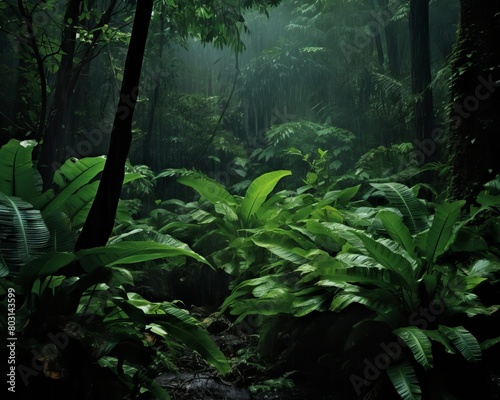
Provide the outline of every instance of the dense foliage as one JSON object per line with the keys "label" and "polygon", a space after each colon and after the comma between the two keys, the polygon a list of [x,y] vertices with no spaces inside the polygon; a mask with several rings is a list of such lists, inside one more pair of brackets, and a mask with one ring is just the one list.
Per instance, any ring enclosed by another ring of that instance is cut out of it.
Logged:
{"label": "dense foliage", "polygon": [[[228,387],[243,386],[251,398],[430,399],[498,398],[500,235],[500,171],[490,168],[487,181],[476,182],[462,197],[456,187],[449,190],[461,160],[447,161],[444,130],[455,128],[449,119],[451,77],[475,89],[477,83],[466,79],[478,55],[460,48],[452,66],[449,62],[461,5],[451,0],[429,3],[430,42],[425,44],[431,80],[418,90],[413,43],[419,34],[413,1],[331,0],[149,1],[151,25],[139,32],[145,45],[142,74],[132,37],[138,2],[72,0],[6,1],[0,3],[0,72],[5,79],[0,114],[0,324],[15,340],[16,395],[27,399],[48,393],[50,398],[156,399],[181,398],[187,372],[202,372],[193,381],[216,379]],[[88,218],[94,204],[114,211],[107,196],[95,199],[99,189],[122,188],[116,211],[103,214],[113,231],[102,246],[77,245],[86,225],[103,232],[104,220]],[[102,173],[111,157],[111,148],[120,150],[123,163],[116,169],[125,176]],[[130,65],[139,81],[139,97],[118,90],[130,75]],[[422,138],[420,115],[429,111],[432,133]],[[124,121],[136,110],[128,130],[112,129],[112,121]],[[12,354],[10,337],[0,338],[3,360]],[[479,76],[493,95],[498,81]],[[486,115],[480,121],[491,133],[495,119]],[[301,384],[308,388],[302,398],[292,390]],[[491,162],[491,149],[484,149],[484,166]],[[454,144],[454,154],[468,154],[466,149]],[[495,74],[497,65],[480,65]],[[461,139],[474,146],[467,133]],[[424,99],[432,109],[421,110]],[[182,381],[174,386],[172,375]]]}

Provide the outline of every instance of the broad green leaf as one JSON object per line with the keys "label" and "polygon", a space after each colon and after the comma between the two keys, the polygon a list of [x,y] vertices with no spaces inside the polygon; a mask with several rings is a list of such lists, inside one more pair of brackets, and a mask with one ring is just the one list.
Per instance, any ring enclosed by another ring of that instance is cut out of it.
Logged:
{"label": "broad green leaf", "polygon": [[38,195],[38,189],[36,185],[36,172],[33,167],[32,158],[32,152],[37,143],[33,140],[18,141],[12,138],[9,142],[0,148],[0,192],[8,196],[19,197],[28,202]]}
{"label": "broad green leaf", "polygon": [[404,221],[412,234],[423,231],[427,228],[427,210],[418,198],[414,194],[412,190],[406,186],[399,183],[396,183],[371,183],[371,185],[382,192],[390,203],[400,210],[404,217]]}
{"label": "broad green leaf", "polygon": [[432,263],[442,254],[446,251],[451,243],[453,228],[460,216],[460,209],[465,203],[465,201],[457,201],[452,203],[443,203],[438,206],[430,229],[428,231],[426,243],[427,257],[428,263]]}
{"label": "broad green leaf", "polygon": [[260,247],[266,248],[272,253],[284,259],[297,264],[305,262],[307,260],[301,254],[299,245],[302,244],[310,248],[313,243],[305,243],[305,240],[299,238],[290,231],[276,229],[272,231],[264,231],[255,235],[250,238],[253,243]]}
{"label": "broad green leaf", "polygon": [[395,365],[391,365],[387,370],[387,373],[394,387],[403,400],[421,400],[421,389],[413,366],[407,362],[402,362]]}
{"label": "broad green leaf", "polygon": [[35,208],[42,210],[43,215],[47,214],[55,210],[58,210],[65,206],[66,202],[76,193],[97,177],[104,167],[105,161],[105,157],[91,157],[78,160],[76,159],[68,159],[59,169],[54,176],[54,182],[58,187],[55,189],[50,189],[37,198],[34,204]]}
{"label": "broad green leaf", "polygon": [[247,190],[245,196],[242,201],[240,210],[243,221],[247,223],[252,215],[256,213],[277,184],[279,180],[286,176],[290,176],[292,171],[282,170],[266,173],[264,174],[254,180]]}
{"label": "broad green leaf", "polygon": [[43,252],[50,238],[50,234],[39,210],[35,210],[31,204],[17,197],[10,197],[0,192],[0,253],[5,263],[11,271],[17,271],[22,266]]}
{"label": "broad green leaf", "polygon": [[197,352],[209,363],[215,367],[221,374],[225,375],[231,370],[228,362],[222,353],[210,337],[208,333],[199,325],[197,321],[183,310],[169,303],[162,303],[161,308],[163,314],[159,313],[155,314],[145,314],[150,325],[155,324],[164,328],[168,335],[186,345],[188,348]]}
{"label": "broad green leaf", "polygon": [[117,243],[104,247],[82,250],[76,253],[83,268],[89,271],[101,266],[109,266],[123,264],[129,264],[171,257],[184,256],[193,258],[202,263],[208,264],[208,262],[201,256],[193,251],[153,242],[132,241]]}
{"label": "broad green leaf", "polygon": [[402,245],[402,246],[408,253],[412,258],[416,258],[415,251],[415,244],[413,239],[407,226],[403,222],[399,215],[394,212],[390,211],[381,211],[378,215],[389,235],[392,239]]}
{"label": "broad green leaf", "polygon": [[52,252],[43,255],[24,265],[21,269],[19,275],[16,279],[17,283],[25,287],[31,285],[36,278],[54,275],[63,268],[69,265],[76,260],[76,256],[72,253],[66,252]]}
{"label": "broad green leaf", "polygon": [[463,326],[453,327],[441,326],[437,329],[450,340],[456,348],[463,356],[467,360],[473,362],[480,361],[482,357],[481,348],[476,338],[467,330]]}
{"label": "broad green leaf", "polygon": [[452,354],[456,354],[455,348],[454,350],[449,339],[444,335],[440,332],[436,330],[422,330],[427,337],[432,340],[436,341],[440,343],[444,346],[447,353]]}
{"label": "broad green leaf", "polygon": [[177,179],[177,183],[178,182],[184,185],[191,187],[197,191],[203,198],[207,199],[210,203],[215,204],[221,202],[230,205],[235,206],[237,203],[234,197],[221,185],[213,181],[207,179],[203,179],[199,177],[189,176],[185,176]]}
{"label": "broad green leaf", "polygon": [[377,241],[360,232],[355,232],[356,236],[362,241],[366,249],[375,260],[381,265],[389,270],[394,272],[399,277],[400,283],[403,287],[411,293],[415,293],[417,283],[414,277],[412,265],[408,259],[396,252],[394,247],[389,247],[382,243],[389,243],[387,240],[383,241]]}
{"label": "broad green leaf", "polygon": [[416,361],[425,369],[429,369],[432,367],[433,359],[431,342],[422,330],[416,327],[410,326],[393,330],[393,333],[402,339],[408,346],[412,352]]}

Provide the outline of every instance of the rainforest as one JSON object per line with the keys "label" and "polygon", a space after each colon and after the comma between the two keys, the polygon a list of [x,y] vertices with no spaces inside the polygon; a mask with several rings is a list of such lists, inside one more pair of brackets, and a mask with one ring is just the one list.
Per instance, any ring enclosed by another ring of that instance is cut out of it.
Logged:
{"label": "rainforest", "polygon": [[30,399],[315,400],[500,400],[500,158],[497,153],[500,128],[500,0],[1,0],[0,7],[0,301],[2,398]]}

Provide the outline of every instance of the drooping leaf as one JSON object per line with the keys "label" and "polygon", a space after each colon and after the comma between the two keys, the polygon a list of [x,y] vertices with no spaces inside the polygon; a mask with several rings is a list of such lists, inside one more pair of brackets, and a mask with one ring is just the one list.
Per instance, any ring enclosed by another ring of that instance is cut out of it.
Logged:
{"label": "drooping leaf", "polygon": [[201,177],[189,176],[184,176],[177,179],[177,182],[190,187],[194,189],[203,197],[213,204],[216,204],[220,202],[230,205],[235,206],[237,203],[234,197],[221,185],[216,182],[206,179],[202,179]]}
{"label": "drooping leaf", "polygon": [[411,350],[415,359],[424,369],[428,369],[432,367],[433,359],[431,342],[424,332],[420,329],[413,326],[412,326],[395,329],[393,333],[402,339]]}
{"label": "drooping leaf", "polygon": [[68,200],[76,193],[92,181],[103,169],[105,162],[105,157],[89,157],[78,160],[73,158],[66,161],[56,172],[54,176],[54,181],[55,187],[48,190],[38,197],[34,203],[35,208],[40,209],[44,215],[56,210],[63,208]]}
{"label": "drooping leaf", "polygon": [[[402,286],[411,293],[415,292],[416,285],[417,283],[414,277],[412,263],[405,257],[397,252],[395,246],[387,240],[375,240],[365,234],[356,231],[356,236],[361,240],[372,257],[384,267],[398,275]],[[386,244],[392,245],[390,247],[386,245]]]}
{"label": "drooping leaf", "polygon": [[[216,368],[220,373],[224,375],[228,373],[230,369],[229,363],[220,350],[207,333],[199,324],[196,319],[192,317],[184,310],[182,310],[170,303],[165,302],[161,304],[161,311],[154,314],[146,313],[146,318],[148,321],[148,325],[158,325],[164,328],[168,336],[179,341],[191,349],[199,353],[205,360]],[[134,295],[136,301],[138,295]]]}
{"label": "drooping leaf", "polygon": [[394,387],[403,400],[421,400],[421,389],[413,366],[407,362],[402,362],[395,365],[391,365],[387,370],[387,373]]}
{"label": "drooping leaf", "polygon": [[35,210],[32,205],[21,199],[16,197],[10,197],[0,192],[0,252],[5,263],[11,271],[16,271],[22,266],[34,258],[42,253],[49,240],[50,234],[39,210]]}
{"label": "drooping leaf", "polygon": [[466,329],[462,326],[453,327],[441,326],[437,329],[450,340],[456,348],[463,356],[467,360],[473,362],[480,361],[482,357],[481,348],[476,338]]}
{"label": "drooping leaf", "polygon": [[429,263],[433,263],[437,258],[446,251],[451,243],[453,228],[455,224],[460,216],[460,209],[465,203],[465,201],[458,201],[451,203],[443,203],[438,206],[431,226],[428,232],[426,241],[427,259]]}
{"label": "drooping leaf", "polygon": [[444,335],[440,332],[436,330],[422,330],[427,337],[432,340],[436,341],[440,343],[444,346],[447,353],[452,354],[456,354],[456,352],[447,336]]}
{"label": "drooping leaf", "polygon": [[404,221],[412,234],[420,232],[427,228],[427,210],[421,202],[415,195],[411,189],[401,183],[371,183],[372,186],[381,191],[391,204],[400,210],[404,217]]}
{"label": "drooping leaf", "polygon": [[403,222],[400,216],[394,212],[390,211],[381,211],[378,215],[389,235],[392,239],[402,245],[402,246],[408,253],[411,257],[415,258],[415,244],[413,239],[407,226]]}
{"label": "drooping leaf", "polygon": [[171,257],[184,256],[193,258],[202,263],[209,264],[203,257],[193,251],[149,241],[128,241],[117,243],[103,247],[82,250],[77,253],[80,263],[84,269],[92,270],[100,266],[110,266],[124,264],[129,264]]}

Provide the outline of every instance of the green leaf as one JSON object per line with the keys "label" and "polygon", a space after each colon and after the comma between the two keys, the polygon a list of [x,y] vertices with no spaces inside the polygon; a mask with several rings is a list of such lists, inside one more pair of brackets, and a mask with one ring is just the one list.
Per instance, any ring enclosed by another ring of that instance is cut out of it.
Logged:
{"label": "green leaf", "polygon": [[403,215],[405,224],[406,224],[412,234],[420,232],[427,228],[427,213],[426,209],[419,199],[414,194],[412,190],[406,186],[399,183],[371,183],[372,186],[381,191],[390,203],[400,210]]}
{"label": "green leaf", "polygon": [[452,203],[444,203],[439,205],[436,210],[432,225],[427,234],[426,246],[428,263],[432,263],[442,254],[446,251],[451,243],[453,228],[460,216],[460,209],[465,203],[465,201],[457,201]]}
{"label": "green leaf", "polygon": [[440,343],[444,346],[447,353],[452,354],[456,354],[456,352],[448,338],[437,330],[423,330],[424,334],[429,338]]}
{"label": "green leaf", "polygon": [[402,245],[403,247],[408,253],[412,258],[416,258],[415,251],[415,244],[413,239],[407,226],[403,222],[400,216],[394,212],[390,211],[382,211],[378,213],[378,217],[382,222],[390,237],[395,241]]}
{"label": "green leaf", "polygon": [[[363,233],[359,232],[355,232],[356,236],[362,241],[366,249],[375,260],[381,265],[396,274],[399,278],[402,286],[411,293],[415,293],[417,283],[413,274],[413,267],[409,260],[397,252],[397,248],[388,239],[376,241]],[[389,247],[385,244],[392,245]]]}
{"label": "green leaf", "polygon": [[438,330],[449,339],[466,360],[473,362],[480,361],[482,357],[481,348],[476,338],[466,329],[462,326],[455,327],[439,326]]}
{"label": "green leaf", "polygon": [[396,329],[392,332],[402,339],[408,346],[412,352],[416,361],[425,369],[430,369],[432,366],[433,359],[431,342],[422,330],[416,327],[411,326]]}
{"label": "green leaf", "polygon": [[281,178],[291,175],[291,171],[283,170],[275,171],[264,174],[254,180],[247,190],[245,196],[242,201],[240,211],[244,222],[248,223],[251,216],[257,212],[268,196]]}
{"label": "green leaf", "polygon": [[500,337],[495,337],[497,338],[488,339],[483,341],[480,345],[481,349],[484,351],[497,344],[500,343]]}
{"label": "green leaf", "polygon": [[230,370],[229,364],[223,354],[213,341],[205,330],[199,325],[197,321],[184,311],[173,305],[165,302],[161,304],[161,309],[165,314],[148,314],[146,316],[150,325],[156,324],[164,328],[168,335],[182,343],[192,350],[197,352],[208,362],[216,368],[223,375],[227,374]]}
{"label": "green leaf", "polygon": [[78,160],[73,158],[66,161],[58,170],[54,176],[54,182],[58,189],[50,189],[37,198],[34,204],[35,208],[42,210],[43,216],[53,211],[63,208],[70,198],[92,181],[103,169],[105,162],[105,157],[91,157]]}
{"label": "green leaf", "polygon": [[21,142],[12,138],[9,142],[0,148],[0,192],[8,196],[19,197],[26,201],[30,201],[37,196],[39,192],[36,183],[36,175],[37,173],[33,167],[32,160],[32,152],[37,143],[33,140],[26,140]]}
{"label": "green leaf", "polygon": [[191,187],[196,190],[199,194],[210,202],[215,205],[220,202],[230,205],[235,206],[237,203],[234,197],[221,185],[213,181],[193,176],[185,176],[177,179],[177,182],[187,186]]}
{"label": "green leaf", "polygon": [[388,368],[387,373],[394,387],[403,400],[421,400],[421,389],[413,366],[407,362],[402,362]]}
{"label": "green leaf", "polygon": [[0,253],[5,263],[11,271],[17,271],[19,268],[38,255],[42,254],[49,240],[50,234],[41,215],[39,210],[35,210],[32,205],[21,199],[16,197],[10,197],[0,192]]}
{"label": "green leaf", "polygon": [[207,261],[201,256],[193,251],[153,242],[143,241],[128,241],[117,243],[104,247],[82,250],[77,253],[80,263],[85,270],[89,271],[101,266],[110,266],[124,264],[129,264],[171,257],[182,256],[192,257],[198,261],[209,265]]}
{"label": "green leaf", "polygon": [[21,269],[16,281],[19,284],[29,289],[36,278],[54,275],[63,268],[67,266],[77,259],[73,253],[65,252],[52,252],[43,255],[24,265]]}

